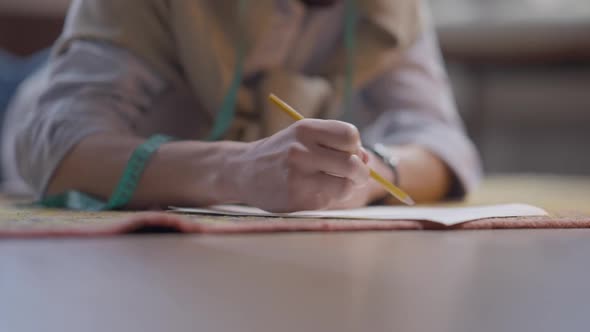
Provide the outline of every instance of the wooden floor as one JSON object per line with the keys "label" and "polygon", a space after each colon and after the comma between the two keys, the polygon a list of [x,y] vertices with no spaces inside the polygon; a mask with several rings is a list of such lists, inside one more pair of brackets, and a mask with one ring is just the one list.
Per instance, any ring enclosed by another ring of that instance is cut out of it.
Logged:
{"label": "wooden floor", "polygon": [[586,263],[590,255],[590,230],[524,230],[516,231],[422,232],[312,234],[257,236],[136,236],[89,240],[60,240],[0,241],[0,330],[13,332],[28,331],[62,332],[67,331],[125,331],[129,332],[176,331],[436,331],[440,332],[555,331],[587,331],[590,324],[590,265]]}
{"label": "wooden floor", "polygon": [[[499,230],[495,231],[429,232],[425,231],[212,236],[194,235],[140,235],[95,239],[0,240],[0,331],[18,332],[121,331],[132,332],[173,331],[339,331],[416,331],[461,332],[534,331],[587,331],[590,324],[590,230]],[[587,209],[589,196],[583,196],[590,189],[582,179],[573,179],[499,178],[487,181],[484,190],[470,199],[472,203],[484,202],[519,201],[533,203],[546,201],[554,204],[552,210]]]}

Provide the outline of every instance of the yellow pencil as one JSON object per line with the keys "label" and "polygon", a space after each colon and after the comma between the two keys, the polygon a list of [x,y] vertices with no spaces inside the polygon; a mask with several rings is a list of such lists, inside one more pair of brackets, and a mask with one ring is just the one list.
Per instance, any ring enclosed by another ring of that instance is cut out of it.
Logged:
{"label": "yellow pencil", "polygon": [[[402,190],[387,180],[382,176],[372,169],[370,169],[370,176],[376,181],[384,187],[389,193],[402,202],[408,205],[413,205],[415,204],[411,197],[406,193]],[[270,94],[269,97],[270,101],[271,101],[292,118],[296,121],[304,119],[304,117],[289,105],[273,94]]]}

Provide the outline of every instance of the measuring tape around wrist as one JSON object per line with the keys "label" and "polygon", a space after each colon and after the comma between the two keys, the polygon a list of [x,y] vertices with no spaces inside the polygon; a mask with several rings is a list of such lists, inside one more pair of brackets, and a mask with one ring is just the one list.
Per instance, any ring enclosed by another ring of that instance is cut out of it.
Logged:
{"label": "measuring tape around wrist", "polygon": [[172,138],[164,135],[154,135],[134,150],[114,191],[106,203],[97,198],[88,194],[77,191],[70,191],[54,196],[48,197],[37,203],[40,206],[52,208],[65,208],[74,210],[95,211],[113,210],[125,207],[131,200],[137,188],[141,176],[153,154],[158,150],[161,145],[173,140]]}

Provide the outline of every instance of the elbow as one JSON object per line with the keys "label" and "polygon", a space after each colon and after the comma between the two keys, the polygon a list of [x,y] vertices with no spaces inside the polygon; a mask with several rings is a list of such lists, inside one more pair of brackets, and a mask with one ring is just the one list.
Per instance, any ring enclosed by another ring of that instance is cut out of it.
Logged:
{"label": "elbow", "polygon": [[16,175],[24,182],[36,197],[40,198],[44,196],[52,176],[69,151],[81,140],[96,131],[88,130],[80,130],[80,126],[70,119],[60,118],[45,118],[41,116],[36,116],[13,133],[12,145],[8,147],[12,156]]}

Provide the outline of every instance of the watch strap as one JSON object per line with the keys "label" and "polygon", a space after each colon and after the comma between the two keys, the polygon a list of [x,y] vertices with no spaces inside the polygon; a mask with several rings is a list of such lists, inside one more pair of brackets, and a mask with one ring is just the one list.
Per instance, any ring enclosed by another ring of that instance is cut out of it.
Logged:
{"label": "watch strap", "polygon": [[381,143],[377,143],[368,149],[381,159],[392,171],[394,175],[393,183],[397,186],[401,185],[400,184],[400,176],[398,168],[399,160],[393,153],[391,150]]}

